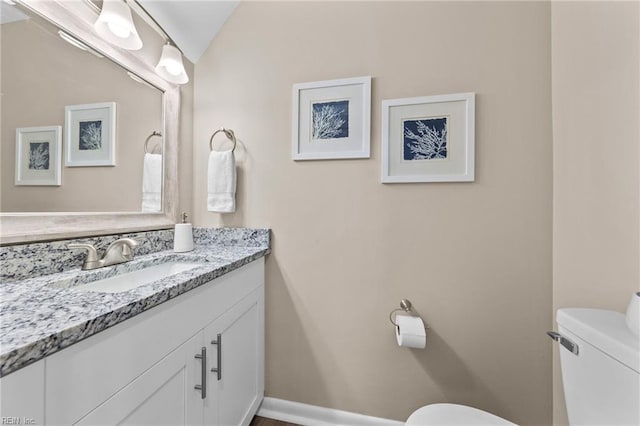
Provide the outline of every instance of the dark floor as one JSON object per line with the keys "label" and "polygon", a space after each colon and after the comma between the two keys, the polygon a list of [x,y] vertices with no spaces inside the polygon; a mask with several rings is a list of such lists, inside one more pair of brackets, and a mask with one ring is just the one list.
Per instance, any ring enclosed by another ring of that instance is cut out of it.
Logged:
{"label": "dark floor", "polygon": [[295,424],[271,419],[255,416],[250,424],[250,426],[300,426],[296,424]]}

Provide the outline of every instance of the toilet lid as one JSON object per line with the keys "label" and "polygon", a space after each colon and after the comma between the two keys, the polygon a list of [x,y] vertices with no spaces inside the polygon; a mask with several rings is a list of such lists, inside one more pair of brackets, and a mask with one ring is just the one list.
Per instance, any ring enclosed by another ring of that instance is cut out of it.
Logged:
{"label": "toilet lid", "polygon": [[517,425],[497,416],[481,410],[467,406],[455,404],[443,403],[428,405],[413,412],[407,421],[405,425],[420,426],[517,426]]}

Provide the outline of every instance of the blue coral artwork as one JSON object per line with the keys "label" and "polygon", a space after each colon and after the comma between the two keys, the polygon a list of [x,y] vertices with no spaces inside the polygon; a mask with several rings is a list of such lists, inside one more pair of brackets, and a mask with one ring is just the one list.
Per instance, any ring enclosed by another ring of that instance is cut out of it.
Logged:
{"label": "blue coral artwork", "polygon": [[447,130],[447,117],[432,117],[428,118],[403,120],[403,160],[407,161],[424,160],[446,159],[448,155]]}
{"label": "blue coral artwork", "polygon": [[28,168],[31,170],[49,170],[50,166],[50,146],[49,142],[43,141],[36,142],[29,142],[29,153]]}
{"label": "blue coral artwork", "polygon": [[102,121],[79,121],[79,141],[78,150],[98,150],[102,148]]}
{"label": "blue coral artwork", "polygon": [[319,102],[312,104],[312,140],[321,140],[347,138],[349,137],[349,100],[339,100],[341,101]]}

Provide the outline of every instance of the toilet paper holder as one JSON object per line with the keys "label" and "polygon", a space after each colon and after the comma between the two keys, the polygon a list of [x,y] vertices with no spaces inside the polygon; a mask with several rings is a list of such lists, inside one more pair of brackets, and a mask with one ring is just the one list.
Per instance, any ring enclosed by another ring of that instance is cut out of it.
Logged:
{"label": "toilet paper holder", "polygon": [[407,313],[412,314],[412,303],[407,299],[402,299],[400,302],[400,308],[395,309],[390,312],[389,317],[390,322],[396,327],[398,326],[398,325],[395,320],[395,316],[394,314],[400,311],[403,311]]}

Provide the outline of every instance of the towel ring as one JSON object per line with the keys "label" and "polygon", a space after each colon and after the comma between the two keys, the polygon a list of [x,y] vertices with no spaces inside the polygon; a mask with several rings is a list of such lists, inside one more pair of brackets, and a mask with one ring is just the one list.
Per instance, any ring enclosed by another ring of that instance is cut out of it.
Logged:
{"label": "towel ring", "polygon": [[211,135],[209,146],[210,146],[210,151],[213,151],[213,140],[217,133],[223,132],[228,139],[232,142],[233,142],[233,147],[231,151],[234,152],[237,144],[236,138],[234,132],[230,129],[221,128],[217,130]]}
{"label": "towel ring", "polygon": [[152,131],[154,132],[148,136],[145,141],[144,146],[144,151],[145,153],[149,153],[148,146],[150,139],[155,136],[159,136],[162,137],[162,134],[156,131]]}

